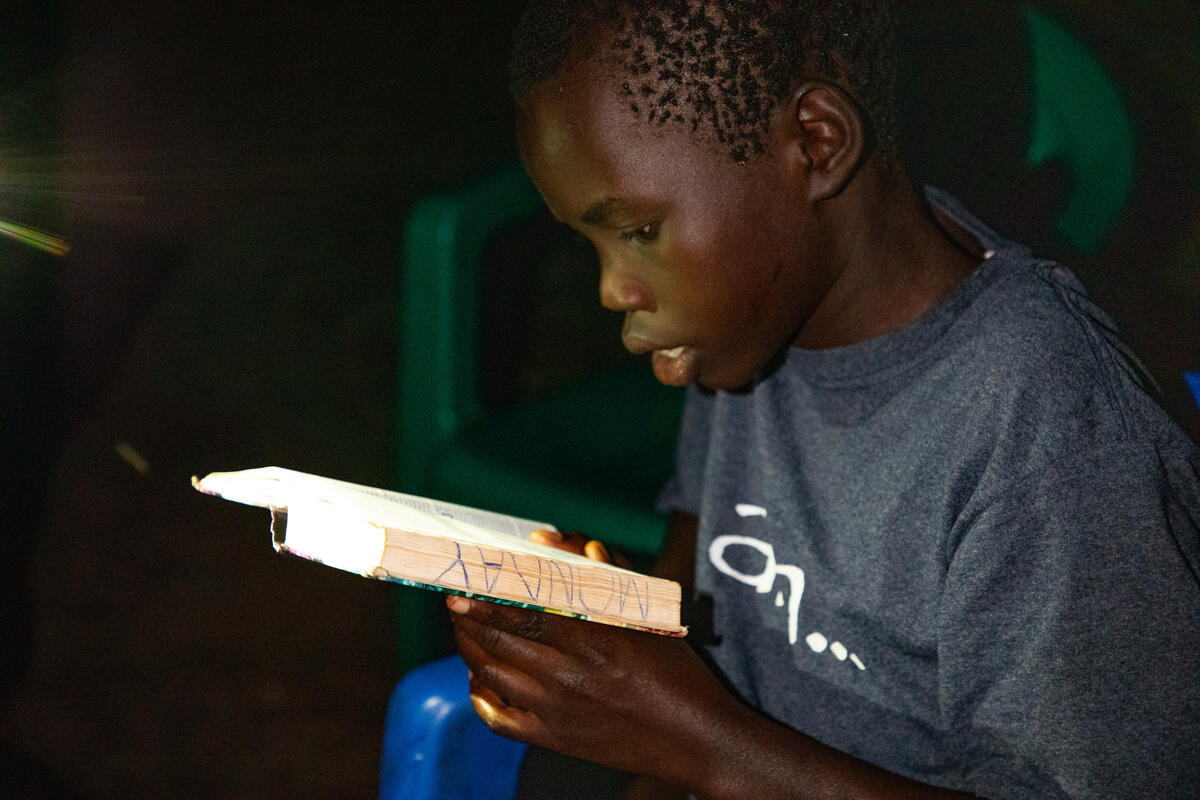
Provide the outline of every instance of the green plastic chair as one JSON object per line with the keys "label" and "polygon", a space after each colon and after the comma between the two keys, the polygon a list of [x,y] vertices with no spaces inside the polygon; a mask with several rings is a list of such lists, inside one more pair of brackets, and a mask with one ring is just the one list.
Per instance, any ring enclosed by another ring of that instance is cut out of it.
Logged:
{"label": "green plastic chair", "polygon": [[[635,557],[651,557],[661,546],[666,520],[653,510],[654,499],[671,472],[683,392],[657,384],[647,362],[631,359],[619,366],[583,375],[505,412],[490,411],[481,399],[480,340],[490,332],[482,330],[481,272],[492,243],[518,225],[548,215],[539,196],[520,166],[512,163],[460,188],[427,196],[412,208],[405,227],[400,287],[400,329],[396,485],[400,490],[545,521],[565,530],[579,530]],[[450,650],[444,615],[436,609],[442,598],[434,593],[397,587],[399,667],[404,671]]]}
{"label": "green plastic chair", "polygon": [[1033,168],[1053,160],[1062,160],[1072,177],[1073,188],[1057,223],[1057,229],[1083,253],[1095,252],[1128,202],[1135,182],[1137,142],[1130,110],[1117,83],[1087,44],[1045,12],[1025,2],[1020,9],[1028,33],[1031,68],[1031,124],[1027,162]]}

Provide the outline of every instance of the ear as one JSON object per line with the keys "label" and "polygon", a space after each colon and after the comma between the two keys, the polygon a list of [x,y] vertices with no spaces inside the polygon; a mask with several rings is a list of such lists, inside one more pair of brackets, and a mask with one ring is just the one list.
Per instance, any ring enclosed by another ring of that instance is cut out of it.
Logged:
{"label": "ear", "polygon": [[806,162],[808,199],[815,202],[838,195],[855,174],[867,150],[867,127],[859,107],[851,97],[838,87],[828,83],[810,82],[797,87],[789,98],[789,114],[796,153]]}

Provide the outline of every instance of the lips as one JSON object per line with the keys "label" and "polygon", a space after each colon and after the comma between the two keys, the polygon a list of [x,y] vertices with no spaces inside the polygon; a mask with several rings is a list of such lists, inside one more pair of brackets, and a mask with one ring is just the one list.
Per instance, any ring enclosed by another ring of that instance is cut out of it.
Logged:
{"label": "lips", "polygon": [[627,329],[622,336],[624,345],[629,352],[635,355],[650,353],[654,372],[657,379],[667,385],[682,386],[697,382],[697,351],[692,347],[685,345],[679,345],[671,347],[664,347]]}
{"label": "lips", "polygon": [[668,346],[672,339],[665,337],[661,338],[649,336],[640,331],[636,331],[627,319],[626,325],[621,334],[622,343],[626,350],[635,356],[653,352],[662,352],[672,356],[676,356],[686,349],[686,345]]}
{"label": "lips", "polygon": [[697,377],[696,350],[682,345],[671,349],[655,350],[652,355],[652,365],[656,378],[662,383],[674,386],[684,386],[694,383]]}

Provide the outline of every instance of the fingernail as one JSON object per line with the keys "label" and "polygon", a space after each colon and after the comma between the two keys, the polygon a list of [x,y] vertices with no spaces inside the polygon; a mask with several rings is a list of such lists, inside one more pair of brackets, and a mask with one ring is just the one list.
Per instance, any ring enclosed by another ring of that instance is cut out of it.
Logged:
{"label": "fingernail", "polygon": [[484,698],[473,692],[470,696],[470,700],[477,714],[486,721],[490,721],[499,716],[499,711],[497,707]]}
{"label": "fingernail", "polygon": [[593,560],[608,562],[611,560],[607,550],[603,543],[597,540],[592,540],[587,543],[584,548],[586,557]]}
{"label": "fingernail", "polygon": [[529,538],[536,541],[540,541],[547,544],[556,544],[562,542],[562,535],[559,531],[537,530],[531,533]]}
{"label": "fingernail", "polygon": [[461,614],[466,612],[470,606],[470,601],[463,597],[456,595],[449,595],[446,601],[446,605],[452,612]]}

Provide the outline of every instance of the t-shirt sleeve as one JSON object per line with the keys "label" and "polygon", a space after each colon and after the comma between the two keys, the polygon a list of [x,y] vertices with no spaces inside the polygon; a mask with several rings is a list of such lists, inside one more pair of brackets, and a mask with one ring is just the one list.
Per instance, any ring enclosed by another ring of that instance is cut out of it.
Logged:
{"label": "t-shirt sleeve", "polygon": [[1196,798],[1200,779],[1200,470],[1189,453],[1166,455],[1153,445],[1115,446],[1055,464],[969,513],[955,528],[959,538],[950,556],[939,620],[940,689],[944,718],[962,749],[963,781],[982,797]]}
{"label": "t-shirt sleeve", "polygon": [[657,497],[656,506],[660,512],[681,511],[699,515],[704,472],[709,443],[709,436],[715,397],[694,387],[688,388],[676,449],[674,473]]}

